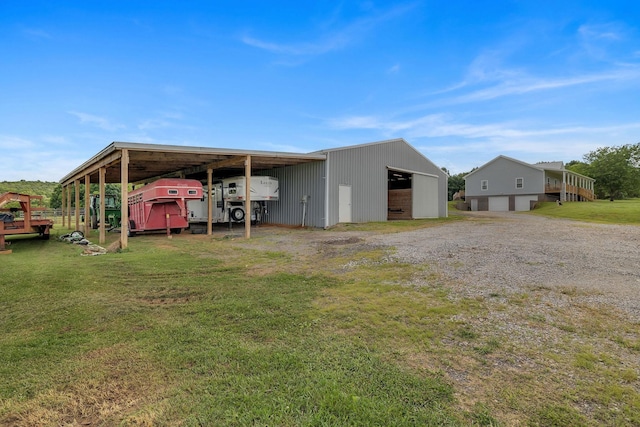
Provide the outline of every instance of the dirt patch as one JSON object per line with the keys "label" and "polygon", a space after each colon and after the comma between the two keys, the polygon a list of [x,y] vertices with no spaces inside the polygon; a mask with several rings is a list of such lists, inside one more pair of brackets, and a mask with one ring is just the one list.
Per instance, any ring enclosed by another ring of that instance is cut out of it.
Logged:
{"label": "dirt patch", "polygon": [[363,242],[363,239],[360,238],[355,236],[351,236],[351,237],[335,239],[330,240],[326,240],[322,242],[323,244],[332,245],[342,245],[353,244]]}
{"label": "dirt patch", "polygon": [[[46,425],[92,426],[97,425],[119,425],[123,419],[127,425],[153,425],[157,414],[149,413],[136,413],[138,409],[152,402],[160,400],[165,386],[164,382],[157,378],[160,374],[150,362],[122,343],[121,345],[90,351],[78,361],[74,377],[64,378],[59,381],[60,387],[48,390],[34,399],[16,415],[1,421],[5,425],[25,426]],[[83,378],[83,382],[74,381],[75,376]]]}

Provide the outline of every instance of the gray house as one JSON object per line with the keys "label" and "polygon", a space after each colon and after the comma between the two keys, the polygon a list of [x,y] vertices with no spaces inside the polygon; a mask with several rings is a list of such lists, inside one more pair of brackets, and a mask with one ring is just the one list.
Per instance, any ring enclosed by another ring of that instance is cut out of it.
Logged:
{"label": "gray house", "polygon": [[492,160],[465,176],[465,200],[472,211],[523,211],[530,210],[538,201],[588,201],[594,199],[594,179],[576,173],[565,169],[563,162],[543,162],[535,164],[531,164],[501,155]]}
{"label": "gray house", "polygon": [[394,139],[374,143],[323,150],[316,153],[326,155],[325,160],[258,172],[279,178],[280,184],[280,202],[271,204],[269,220],[274,223],[287,224],[303,224],[316,227],[329,227],[339,223],[379,221],[394,219],[411,219],[444,217],[448,216],[447,199],[448,175],[403,139]]}

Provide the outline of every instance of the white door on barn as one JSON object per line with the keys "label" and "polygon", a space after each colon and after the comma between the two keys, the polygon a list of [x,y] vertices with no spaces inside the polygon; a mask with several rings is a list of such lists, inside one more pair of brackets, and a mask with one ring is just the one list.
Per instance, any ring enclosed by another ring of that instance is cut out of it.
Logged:
{"label": "white door on barn", "polygon": [[439,213],[438,198],[438,176],[425,175],[414,173],[412,177],[412,183],[413,187],[412,196],[412,216],[414,219],[421,218],[437,218]]}
{"label": "white door on barn", "polygon": [[339,185],[339,214],[338,223],[348,223],[352,222],[352,197],[351,192],[352,188],[348,185]]}

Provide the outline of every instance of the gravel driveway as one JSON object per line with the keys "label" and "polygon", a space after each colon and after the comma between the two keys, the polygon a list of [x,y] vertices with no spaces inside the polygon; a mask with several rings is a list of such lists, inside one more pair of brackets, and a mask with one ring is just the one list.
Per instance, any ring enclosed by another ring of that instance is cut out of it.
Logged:
{"label": "gravel driveway", "polygon": [[[426,263],[435,271],[452,280],[458,295],[467,297],[486,296],[494,294],[524,293],[537,287],[558,288],[590,303],[605,304],[626,311],[635,321],[640,321],[640,226],[595,224],[512,213],[474,212],[463,214],[470,219],[404,233],[370,236],[366,239],[370,243],[396,246],[395,257],[400,261],[411,263]],[[557,306],[562,301],[546,301]]]}

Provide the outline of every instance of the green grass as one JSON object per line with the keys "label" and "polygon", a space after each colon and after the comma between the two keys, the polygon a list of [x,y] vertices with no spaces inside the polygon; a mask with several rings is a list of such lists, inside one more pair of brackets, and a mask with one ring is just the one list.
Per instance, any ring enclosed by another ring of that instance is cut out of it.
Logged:
{"label": "green grass", "polygon": [[94,257],[79,257],[80,247],[56,241],[26,240],[2,258],[0,366],[0,424],[55,425],[76,422],[136,425],[339,425],[460,425],[462,421],[452,408],[453,390],[438,372],[415,372],[385,359],[383,352],[372,350],[363,339],[326,328],[327,316],[314,307],[314,299],[345,285],[334,278],[316,274],[292,274],[280,269],[264,276],[254,275],[245,267],[249,255],[255,264],[272,265],[275,253],[233,248],[233,243],[182,237],[140,236],[130,241],[130,248],[123,253]]}
{"label": "green grass", "polygon": [[[328,246],[314,255],[285,252],[259,235],[250,241],[183,234],[168,240],[164,235],[135,236],[124,253],[82,258],[80,247],[55,240],[20,239],[12,246],[13,254],[0,256],[0,425],[184,425],[270,425],[283,426],[360,425],[398,426],[409,425],[639,425],[640,403],[637,365],[627,363],[638,356],[638,325],[607,310],[580,305],[542,313],[527,306],[552,292],[569,299],[581,296],[575,289],[538,287],[521,294],[492,294],[486,299],[461,298],[427,265],[411,265],[391,261],[388,250],[354,243]],[[550,342],[519,342],[506,325],[527,328],[543,337],[551,329],[560,339]],[[380,232],[434,225],[429,221],[408,221]],[[271,233],[300,233],[299,239],[323,234],[323,230],[275,230]],[[500,312],[499,322],[491,323],[491,313]],[[108,234],[109,244],[118,235]]]}
{"label": "green grass", "polygon": [[538,207],[528,213],[558,218],[571,219],[590,222],[617,224],[625,224],[640,225],[640,199],[629,199],[627,200],[616,200],[613,202],[601,200],[590,202],[564,202],[560,207],[555,203],[543,203]]}

